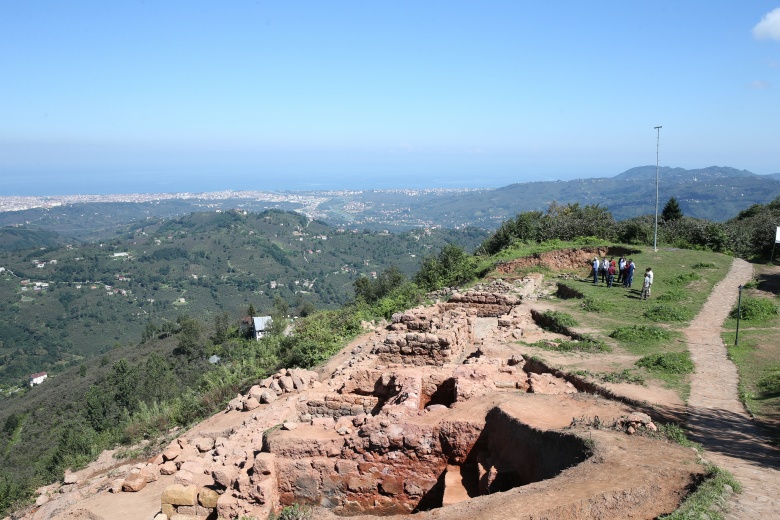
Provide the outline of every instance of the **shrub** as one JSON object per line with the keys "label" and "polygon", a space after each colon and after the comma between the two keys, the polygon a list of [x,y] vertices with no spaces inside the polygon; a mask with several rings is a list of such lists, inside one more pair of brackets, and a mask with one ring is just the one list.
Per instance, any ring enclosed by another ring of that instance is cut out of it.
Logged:
{"label": "shrub", "polygon": [[652,321],[659,322],[683,322],[690,319],[690,310],[683,308],[664,304],[660,304],[653,307],[645,312],[644,316]]}
{"label": "shrub", "polygon": [[672,374],[685,374],[694,372],[694,365],[687,350],[686,352],[676,352],[660,353],[644,356],[636,362],[636,365],[651,371]]}
{"label": "shrub", "polygon": [[667,340],[672,336],[669,332],[661,327],[649,325],[634,325],[630,326],[620,327],[608,335],[611,337],[621,341],[640,341],[649,339],[658,340]]}
{"label": "shrub", "polygon": [[698,263],[693,265],[692,268],[695,269],[714,269],[718,267],[713,263],[711,262],[700,262]]}
{"label": "shrub", "polygon": [[293,505],[285,507],[278,516],[278,520],[308,520],[312,518],[312,510],[309,506],[298,504],[293,504]]}
{"label": "shrub", "polygon": [[742,320],[750,320],[759,321],[766,320],[778,315],[778,306],[773,302],[767,299],[763,298],[743,297],[739,309],[736,307],[731,310],[730,317],[735,319],[739,316]]}

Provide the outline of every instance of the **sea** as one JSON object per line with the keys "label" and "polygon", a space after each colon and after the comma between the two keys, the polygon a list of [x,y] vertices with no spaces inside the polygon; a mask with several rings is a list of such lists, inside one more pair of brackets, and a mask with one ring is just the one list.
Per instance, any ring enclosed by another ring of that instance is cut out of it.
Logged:
{"label": "sea", "polygon": [[43,196],[89,194],[172,193],[197,193],[230,190],[289,191],[374,190],[401,189],[446,189],[495,188],[518,182],[528,182],[538,180],[550,180],[527,175],[487,173],[483,175],[463,174],[424,175],[414,174],[329,174],[325,175],[250,173],[233,174],[227,173],[210,174],[129,172],[123,173],[101,173],[60,172],[56,173],[0,174],[0,196]]}

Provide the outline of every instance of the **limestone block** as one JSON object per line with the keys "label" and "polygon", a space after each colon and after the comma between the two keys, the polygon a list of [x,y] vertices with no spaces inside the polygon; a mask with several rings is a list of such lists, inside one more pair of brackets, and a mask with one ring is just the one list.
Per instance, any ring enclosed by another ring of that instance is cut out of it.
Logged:
{"label": "limestone block", "polygon": [[174,484],[166,487],[161,496],[161,504],[182,505],[195,505],[197,502],[197,487],[193,486],[186,486],[179,484]]}
{"label": "limestone block", "polygon": [[206,508],[216,508],[218,499],[220,495],[217,491],[209,488],[200,488],[198,492],[198,503],[202,506]]}

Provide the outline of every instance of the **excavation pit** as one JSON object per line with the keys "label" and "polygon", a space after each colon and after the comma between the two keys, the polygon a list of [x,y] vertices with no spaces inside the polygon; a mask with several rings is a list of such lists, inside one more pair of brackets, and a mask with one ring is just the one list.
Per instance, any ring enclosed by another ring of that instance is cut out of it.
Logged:
{"label": "excavation pit", "polygon": [[588,443],[574,434],[557,431],[543,431],[531,427],[508,414],[499,407],[493,407],[480,422],[447,419],[447,412],[440,414],[440,421],[432,424],[428,420],[393,424],[387,417],[373,417],[350,435],[340,435],[334,431],[307,425],[292,430],[267,432],[263,450],[274,456],[280,501],[282,505],[305,502],[328,508],[339,516],[408,514],[432,509],[471,498],[495,493],[554,477],[565,469],[580,463],[592,455]]}

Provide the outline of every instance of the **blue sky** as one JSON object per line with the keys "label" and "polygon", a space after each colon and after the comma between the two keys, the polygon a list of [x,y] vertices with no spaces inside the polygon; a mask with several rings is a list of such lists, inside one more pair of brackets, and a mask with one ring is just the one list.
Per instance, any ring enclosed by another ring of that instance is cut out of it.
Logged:
{"label": "blue sky", "polygon": [[237,189],[500,186],[514,182],[615,175],[631,167],[655,163],[656,125],[661,125],[661,165],[683,167],[730,166],[766,175],[780,170],[780,1],[509,2],[409,1],[378,2],[216,1],[114,2],[8,1],[0,1],[0,195]]}

